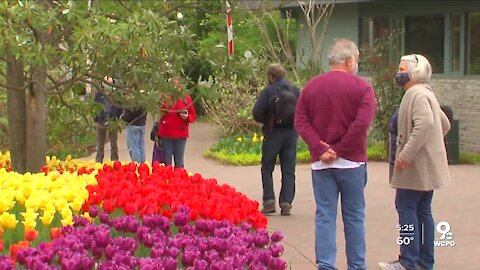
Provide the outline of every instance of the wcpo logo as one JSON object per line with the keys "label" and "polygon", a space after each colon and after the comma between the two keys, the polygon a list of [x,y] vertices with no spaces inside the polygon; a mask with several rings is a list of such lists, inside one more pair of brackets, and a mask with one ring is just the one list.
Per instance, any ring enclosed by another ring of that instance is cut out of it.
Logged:
{"label": "wcpo logo", "polygon": [[455,246],[454,235],[451,230],[451,227],[449,223],[444,221],[442,221],[436,224],[436,230],[440,235],[439,240],[434,240],[434,246],[437,247],[453,247]]}

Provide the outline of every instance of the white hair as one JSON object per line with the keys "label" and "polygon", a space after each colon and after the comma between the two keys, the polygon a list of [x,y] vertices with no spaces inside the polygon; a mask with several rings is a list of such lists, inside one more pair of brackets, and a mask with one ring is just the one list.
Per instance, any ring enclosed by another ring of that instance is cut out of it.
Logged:
{"label": "white hair", "polygon": [[404,61],[408,63],[408,72],[411,76],[412,80],[414,80],[418,82],[424,83],[430,80],[432,75],[432,69],[430,64],[428,60],[425,56],[418,54],[409,54],[411,55],[406,55],[401,57],[401,61]]}
{"label": "white hair", "polygon": [[335,39],[333,44],[331,46],[328,51],[328,57],[329,65],[346,63],[345,62],[345,60],[349,58],[354,57],[359,52],[357,47],[355,43],[353,41],[346,39]]}

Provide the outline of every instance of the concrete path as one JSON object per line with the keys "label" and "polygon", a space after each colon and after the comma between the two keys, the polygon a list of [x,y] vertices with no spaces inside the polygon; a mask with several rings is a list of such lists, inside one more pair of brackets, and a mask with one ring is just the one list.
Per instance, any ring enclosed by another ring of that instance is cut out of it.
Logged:
{"label": "concrete path", "polygon": [[[436,247],[436,270],[476,270],[480,269],[480,191],[480,166],[466,165],[449,166],[455,183],[442,190],[435,192],[433,207],[435,222],[449,222],[456,246],[452,247]],[[398,219],[394,205],[394,190],[389,187],[387,178],[388,172],[388,164],[373,162],[368,164],[368,183],[366,189],[367,269],[378,269],[377,262],[397,259],[399,247],[396,243],[397,234],[396,227]],[[291,216],[283,217],[278,214],[269,216],[269,229],[281,231],[284,235],[285,253],[283,257],[290,265],[290,269],[297,270],[315,269],[314,242],[314,224],[315,206],[312,190],[310,165],[298,165],[296,170],[297,188]],[[260,166],[237,167],[220,165],[203,157],[203,152],[218,140],[213,126],[207,123],[196,123],[191,126],[191,136],[187,143],[185,162],[188,171],[202,174],[206,178],[215,178],[221,183],[229,184],[252,199],[261,201],[262,190],[261,185]],[[337,221],[337,241],[338,245],[337,266],[340,270],[347,269],[341,214],[340,209]],[[125,162],[130,160],[126,147],[126,134],[124,131],[119,137],[120,159]],[[279,166],[275,171],[275,192],[279,193]],[[147,135],[147,159],[151,159],[151,150],[153,146]],[[152,124],[150,119],[147,126],[147,134]],[[106,145],[106,158],[109,158],[109,149]],[[440,234],[436,232],[435,239],[439,239]],[[95,158],[93,154],[86,159]]]}

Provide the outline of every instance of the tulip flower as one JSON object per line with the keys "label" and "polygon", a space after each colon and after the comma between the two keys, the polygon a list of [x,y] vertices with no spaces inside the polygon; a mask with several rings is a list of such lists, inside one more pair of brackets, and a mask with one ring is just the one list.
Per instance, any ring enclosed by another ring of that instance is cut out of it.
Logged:
{"label": "tulip flower", "polygon": [[59,228],[51,228],[50,231],[50,239],[53,240],[61,237],[61,229]]}
{"label": "tulip flower", "polygon": [[14,214],[10,214],[6,212],[5,212],[0,215],[0,222],[2,227],[8,229],[12,230],[15,229],[16,225],[18,224],[18,220],[17,220],[15,215]]}
{"label": "tulip flower", "polygon": [[32,242],[38,237],[39,233],[39,232],[34,229],[26,228],[24,234],[24,239],[29,242]]}

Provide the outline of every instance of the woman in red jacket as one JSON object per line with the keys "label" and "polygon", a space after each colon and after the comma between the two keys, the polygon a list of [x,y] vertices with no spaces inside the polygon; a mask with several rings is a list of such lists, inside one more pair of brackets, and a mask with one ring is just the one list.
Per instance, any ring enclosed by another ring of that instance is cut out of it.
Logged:
{"label": "woman in red jacket", "polygon": [[160,107],[161,115],[159,122],[158,136],[160,140],[163,150],[163,157],[166,165],[172,165],[172,155],[173,157],[175,168],[184,168],[184,156],[186,141],[189,136],[189,124],[195,122],[196,118],[196,114],[191,97],[187,95],[183,98],[176,100],[169,99]]}

